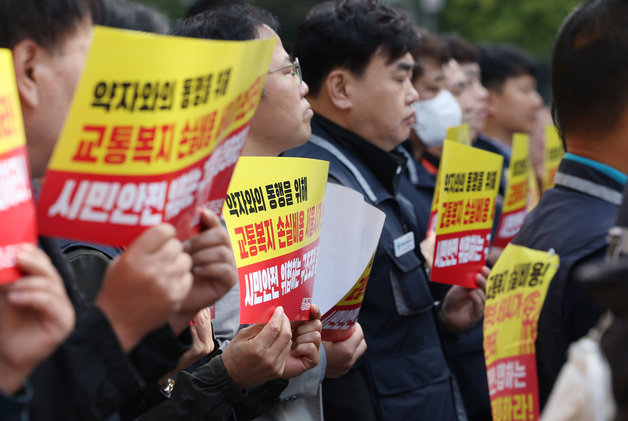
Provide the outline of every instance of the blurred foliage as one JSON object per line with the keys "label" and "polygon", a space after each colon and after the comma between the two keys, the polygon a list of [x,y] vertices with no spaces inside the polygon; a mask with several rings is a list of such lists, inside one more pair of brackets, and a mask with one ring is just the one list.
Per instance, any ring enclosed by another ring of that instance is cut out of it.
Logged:
{"label": "blurred foliage", "polygon": [[[420,6],[421,0],[383,0],[406,10],[417,23],[431,30],[437,29],[439,33],[454,33],[474,43],[484,43],[503,42],[516,44],[531,53],[539,61],[538,88],[546,101],[550,102],[549,58],[556,33],[564,19],[581,0],[445,0],[445,6],[437,16],[423,13]],[[312,7],[324,0],[248,0],[252,4],[267,9],[277,17],[280,24],[280,34],[286,48],[289,52],[298,27]],[[133,0],[138,2],[154,6],[164,12],[173,20],[184,16],[188,8],[196,0]]]}
{"label": "blurred foliage", "polygon": [[280,33],[283,42],[287,50],[290,51],[292,42],[299,26],[305,19],[310,9],[315,5],[322,2],[321,0],[250,0],[249,2],[254,5],[268,10],[274,14],[280,25]]}
{"label": "blurred foliage", "polygon": [[569,13],[581,1],[577,0],[448,0],[446,5],[440,16],[440,31],[444,33],[455,33],[476,43],[495,42],[505,42],[517,44],[538,58],[545,58],[550,56],[553,43],[556,33],[562,22]]}
{"label": "blurred foliage", "polygon": [[168,15],[172,20],[177,19],[185,15],[187,9],[193,2],[193,0],[131,0],[140,3],[141,3],[156,7],[158,9]]}
{"label": "blurred foliage", "polygon": [[[268,10],[276,16],[280,24],[280,31],[282,38],[288,49],[296,33],[298,27],[312,7],[323,0],[248,0],[251,4]],[[155,7],[168,15],[173,20],[185,16],[188,8],[195,0],[132,0],[141,3],[147,4]]]}
{"label": "blurred foliage", "polygon": [[[437,19],[420,12],[420,0],[387,0],[392,3],[407,10],[412,17],[420,23],[433,22],[438,24],[439,31],[443,33],[455,33],[475,43],[494,42],[508,42],[517,44],[539,58],[549,57],[555,35],[562,21],[580,1],[576,0],[446,0],[446,5]],[[252,4],[265,8],[276,15],[281,25],[282,38],[286,44],[290,45],[298,27],[310,9],[322,0],[249,0]],[[173,19],[183,16],[194,0],[134,0],[139,2],[152,5],[163,11]]]}

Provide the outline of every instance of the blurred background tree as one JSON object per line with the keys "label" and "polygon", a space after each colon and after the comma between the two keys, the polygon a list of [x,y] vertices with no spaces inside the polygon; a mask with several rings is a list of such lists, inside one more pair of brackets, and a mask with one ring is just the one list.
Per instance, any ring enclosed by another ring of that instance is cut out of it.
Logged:
{"label": "blurred background tree", "polygon": [[554,38],[561,23],[569,13],[580,1],[574,0],[447,0],[447,4],[440,17],[440,32],[454,32],[476,43],[493,42],[507,42],[517,44],[538,58],[550,56]]}
{"label": "blurred background tree", "polygon": [[[539,83],[541,92],[548,101],[549,83],[549,59],[556,32],[564,19],[581,0],[384,0],[398,7],[405,9],[418,24],[438,33],[454,33],[474,43],[484,43],[503,42],[516,44],[532,54],[540,62]],[[281,25],[281,35],[285,45],[289,50],[298,27],[310,9],[322,0],[249,0],[251,4],[265,8],[275,14]],[[194,0],[134,0],[139,2],[155,6],[174,19],[182,17]]]}
{"label": "blurred background tree", "polygon": [[[389,0],[387,1],[406,10],[418,23],[443,33],[455,33],[475,43],[492,42],[509,42],[517,44],[538,58],[549,57],[555,33],[566,15],[581,1],[577,0]],[[318,0],[249,0],[252,4],[268,9],[276,15],[281,23],[283,35],[289,43],[298,26],[312,6],[322,1]],[[194,0],[135,0],[158,7],[173,19],[181,17]],[[424,9],[430,5],[435,5],[441,11],[436,14],[426,13]]]}

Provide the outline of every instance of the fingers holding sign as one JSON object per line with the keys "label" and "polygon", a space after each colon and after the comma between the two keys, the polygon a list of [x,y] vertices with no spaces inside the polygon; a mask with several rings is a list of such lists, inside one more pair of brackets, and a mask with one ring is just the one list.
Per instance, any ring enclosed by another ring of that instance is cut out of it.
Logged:
{"label": "fingers holding sign", "polygon": [[124,350],[128,352],[137,344],[144,335],[163,324],[172,313],[180,308],[183,300],[187,297],[192,285],[192,276],[190,272],[193,260],[183,250],[183,244],[175,237],[176,233],[174,227],[168,224],[162,224],[148,229],[133,241],[124,253],[116,257],[107,268],[102,289],[95,302],[107,316]]}
{"label": "fingers holding sign", "polygon": [[282,307],[277,307],[268,323],[255,325],[242,329],[228,345],[222,356],[226,370],[236,385],[240,388],[256,386],[273,379],[277,379],[283,375],[287,357],[291,350],[292,344],[292,333],[290,323],[284,312]]}
{"label": "fingers holding sign", "polygon": [[337,378],[346,374],[360,357],[363,355],[367,347],[362,328],[358,322],[351,329],[351,336],[344,340],[339,342],[333,342],[323,341],[327,355],[327,365],[325,377],[330,378]]}
{"label": "fingers holding sign", "polygon": [[312,304],[310,308],[310,320],[303,322],[293,322],[293,328],[295,328],[293,336],[293,346],[286,360],[286,363],[282,378],[287,379],[295,377],[307,370],[316,366],[319,362],[319,349],[321,342],[321,333],[322,327],[320,310],[317,305]]}
{"label": "fingers holding sign", "polygon": [[0,288],[0,374],[0,391],[10,396],[18,391],[27,377],[38,364],[52,353],[69,335],[75,323],[75,314],[60,277],[45,253],[33,245],[24,244],[17,255],[17,265],[25,275],[13,283]]}
{"label": "fingers holding sign", "polygon": [[229,237],[227,231],[221,224],[220,219],[215,213],[208,210],[203,210],[201,216],[201,225],[204,230],[184,243],[185,251],[191,256],[193,264],[192,271],[194,278],[194,283],[190,294],[183,304],[182,311],[189,311],[194,313],[201,308],[213,305],[216,301],[232,288],[238,280],[237,271]]}
{"label": "fingers holding sign", "polygon": [[476,274],[475,279],[477,288],[467,288],[459,286],[453,286],[447,293],[443,302],[440,314],[445,328],[452,334],[458,334],[466,332],[474,326],[483,316],[486,297],[485,291],[487,279],[490,273],[490,269],[486,266],[482,268],[480,273]]}

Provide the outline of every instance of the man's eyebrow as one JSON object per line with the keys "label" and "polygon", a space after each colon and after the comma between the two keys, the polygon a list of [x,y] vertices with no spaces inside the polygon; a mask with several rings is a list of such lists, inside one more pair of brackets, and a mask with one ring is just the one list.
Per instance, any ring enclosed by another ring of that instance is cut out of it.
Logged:
{"label": "man's eyebrow", "polygon": [[458,82],[456,82],[451,88],[451,90],[456,90],[461,89],[461,90],[465,88],[466,86],[466,82],[462,81]]}
{"label": "man's eyebrow", "polygon": [[402,61],[397,63],[397,69],[405,71],[411,71],[414,69],[414,65],[404,61]]}

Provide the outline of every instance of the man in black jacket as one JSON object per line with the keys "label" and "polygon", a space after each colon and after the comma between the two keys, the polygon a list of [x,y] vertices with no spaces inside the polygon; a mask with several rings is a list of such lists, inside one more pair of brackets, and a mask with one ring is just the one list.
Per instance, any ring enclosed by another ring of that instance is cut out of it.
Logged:
{"label": "man in black jacket", "polygon": [[[102,289],[96,298],[95,305],[87,303],[78,292],[73,274],[64,263],[55,244],[42,240],[48,254],[53,255],[77,314],[76,327],[66,342],[36,370],[31,378],[35,393],[30,411],[31,419],[106,419],[177,365],[179,358],[188,347],[191,340],[187,328],[189,320],[198,308],[212,303],[235,282],[234,271],[224,277],[225,287],[219,287],[219,282],[204,282],[206,262],[194,261],[175,237],[175,229],[166,223],[143,232],[107,269]],[[102,4],[97,0],[33,0],[18,2],[2,0],[0,4],[0,46],[12,49],[17,83],[22,105],[32,175],[36,180],[42,177],[60,131],[89,48],[93,23],[98,21]],[[200,275],[194,281],[190,269],[192,265],[199,266]]]}
{"label": "man in black jacket", "polygon": [[599,0],[585,2],[570,15],[562,26],[555,43],[552,62],[552,85],[554,101],[554,117],[562,135],[567,151],[555,177],[555,187],[547,191],[535,209],[531,212],[513,243],[544,251],[553,248],[560,257],[560,268],[551,282],[539,319],[536,353],[540,400],[541,407],[545,405],[558,374],[566,359],[566,353],[570,343],[579,339],[596,323],[602,311],[587,292],[575,281],[574,274],[578,265],[602,257],[606,249],[606,235],[615,222],[628,172],[628,79],[626,71],[628,67],[628,42],[626,38],[626,28],[628,24],[628,4],[621,0]]}
{"label": "man in black jacket", "polygon": [[[415,118],[412,104],[419,98],[412,84],[413,54],[420,43],[413,26],[406,15],[380,2],[363,0],[321,3],[312,10],[298,31],[293,52],[302,62],[305,82],[310,86],[309,100],[315,112],[312,122],[312,136],[304,146],[288,151],[287,155],[329,160],[330,179],[361,192],[367,201],[387,214],[359,318],[369,347],[364,355],[345,376],[323,382],[325,417],[329,419],[358,420],[448,420],[463,419],[453,393],[451,378],[441,340],[441,329],[456,333],[467,330],[481,317],[485,296],[481,289],[451,288],[441,307],[435,304],[429,288],[423,257],[417,247],[425,228],[414,212],[411,196],[417,194],[402,175],[407,159],[396,151],[396,147],[407,138]],[[485,281],[478,276],[479,287]]]}

